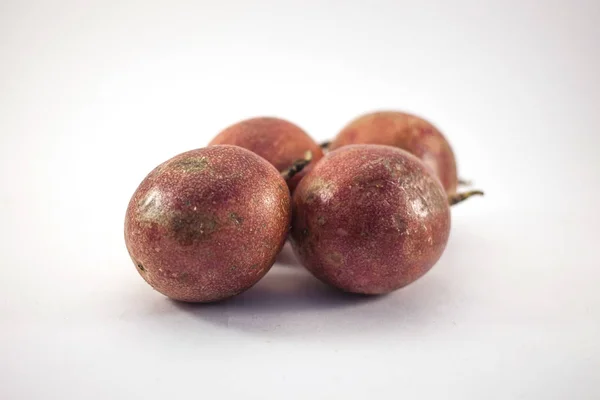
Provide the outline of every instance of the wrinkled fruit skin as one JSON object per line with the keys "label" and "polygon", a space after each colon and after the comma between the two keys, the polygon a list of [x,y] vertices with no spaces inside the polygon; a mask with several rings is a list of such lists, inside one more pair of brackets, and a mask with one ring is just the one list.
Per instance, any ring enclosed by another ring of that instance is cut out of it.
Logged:
{"label": "wrinkled fruit skin", "polygon": [[[208,145],[226,144],[239,146],[247,149],[261,156],[273,165],[280,172],[291,166],[294,162],[305,157],[306,150],[312,152],[312,161],[310,165],[315,163],[323,157],[323,152],[319,145],[306,133],[293,123],[281,119],[268,117],[260,117],[242,121],[227,128],[219,133]],[[306,172],[302,171],[288,181],[288,185],[292,192]]]}
{"label": "wrinkled fruit skin", "polygon": [[349,124],[334,138],[329,149],[334,150],[343,146],[353,144],[377,144],[394,146],[405,150],[421,159],[440,180],[446,192],[451,195],[456,192],[458,182],[456,161],[451,146],[439,130],[429,122],[417,116],[405,113],[393,111],[381,111],[360,116]]}
{"label": "wrinkled fruit skin", "polygon": [[234,146],[214,146],[180,154],[155,168],[142,182],[131,199],[126,213],[125,228],[125,239],[128,251],[141,276],[155,289],[173,299],[190,302],[213,302],[233,296],[251,287],[269,270],[282,246],[289,228],[291,216],[291,200],[285,182],[275,168],[253,152]]}
{"label": "wrinkled fruit skin", "polygon": [[348,292],[367,294],[383,294],[405,286],[425,274],[437,261],[445,250],[450,228],[450,212],[446,195],[439,182],[417,158],[405,151],[394,147],[377,145],[350,145],[330,153],[300,182],[293,196],[293,217],[291,237],[292,246],[301,263],[318,278],[324,282]]}

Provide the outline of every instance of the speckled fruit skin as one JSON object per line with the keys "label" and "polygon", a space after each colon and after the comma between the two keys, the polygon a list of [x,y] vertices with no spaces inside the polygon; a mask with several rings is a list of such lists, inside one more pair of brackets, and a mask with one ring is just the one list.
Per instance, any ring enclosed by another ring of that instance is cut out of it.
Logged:
{"label": "speckled fruit skin", "polygon": [[291,199],[284,180],[273,166],[252,152],[235,146],[213,146],[183,153],[158,166],[143,180],[131,199],[126,213],[125,228],[125,239],[128,251],[141,276],[155,289],[173,299],[190,302],[213,302],[231,297],[251,287],[269,270],[284,243],[291,219]]}
{"label": "speckled fruit skin", "polygon": [[[306,151],[312,151],[312,161],[309,166],[323,157],[323,152],[319,145],[305,132],[299,127],[292,123],[282,119],[269,117],[258,117],[239,122],[225,129],[212,140],[209,145],[224,144],[236,145],[247,149],[259,155],[274,165],[277,170],[282,171],[290,166],[297,160],[304,158]],[[302,171],[288,181],[289,189],[293,191],[305,173]]]}
{"label": "speckled fruit skin", "polygon": [[445,250],[450,228],[450,212],[446,195],[440,183],[416,157],[398,148],[380,145],[349,145],[327,154],[300,183],[295,191],[292,202],[293,214],[291,241],[294,250],[301,263],[318,278],[324,282],[348,292],[367,294],[384,294],[407,285],[425,274],[437,261]]}
{"label": "speckled fruit skin", "polygon": [[444,136],[434,125],[420,117],[406,113],[394,111],[381,111],[363,115],[357,118],[344,127],[331,143],[330,149],[334,150],[343,146],[353,144],[377,144],[394,146],[405,150],[421,159],[441,181],[444,188],[449,195],[456,192],[458,182],[456,161],[452,148]]}

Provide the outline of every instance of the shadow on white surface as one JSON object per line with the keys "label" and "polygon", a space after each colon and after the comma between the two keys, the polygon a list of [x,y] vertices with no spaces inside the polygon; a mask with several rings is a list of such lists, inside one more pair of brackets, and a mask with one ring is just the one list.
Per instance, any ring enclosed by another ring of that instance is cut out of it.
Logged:
{"label": "shadow on white surface", "polygon": [[322,283],[303,270],[291,271],[275,266],[265,277],[249,290],[235,297],[220,302],[205,304],[196,304],[174,301],[180,309],[187,310],[201,314],[205,314],[207,310],[218,312],[238,310],[252,314],[290,312],[318,309],[328,309],[375,301],[380,297],[345,293],[330,287]]}
{"label": "shadow on white surface", "polygon": [[402,330],[409,331],[420,328],[435,321],[435,316],[444,305],[448,294],[442,280],[430,277],[424,282],[415,283],[391,294],[379,296],[367,296],[345,293],[327,286],[319,281],[302,268],[280,268],[276,266],[261,281],[248,291],[231,299],[222,302],[210,304],[191,304],[172,301],[176,309],[219,328],[258,334],[293,336],[346,336],[362,335],[369,332],[398,334]]}
{"label": "shadow on white surface", "polygon": [[[476,317],[481,311],[487,319],[488,312],[483,310],[498,303],[504,309],[508,307],[504,294],[513,290],[518,276],[505,276],[506,251],[517,251],[514,236],[498,235],[495,225],[486,220],[478,221],[456,218],[450,243],[441,259],[426,275],[406,287],[384,296],[366,296],[347,294],[326,285],[315,278],[296,260],[290,245],[286,244],[273,267],[266,276],[246,292],[225,301],[208,304],[192,304],[172,301],[153,291],[136,277],[138,290],[126,289],[135,299],[118,301],[129,304],[122,317],[125,321],[134,320],[142,324],[160,322],[163,327],[185,326],[190,332],[207,331],[266,337],[300,337],[306,339],[319,339],[323,337],[349,338],[367,336],[412,338],[418,335],[429,335],[456,329],[457,325]],[[488,284],[492,281],[505,288],[502,292],[490,291]],[[495,236],[495,241],[491,240],[486,236]],[[485,226],[486,234],[480,232]],[[499,254],[497,248],[503,248]]]}
{"label": "shadow on white surface", "polygon": [[277,257],[276,261],[276,265],[282,266],[299,267],[301,266],[300,262],[297,259],[293,251],[290,243],[286,241],[286,243]]}

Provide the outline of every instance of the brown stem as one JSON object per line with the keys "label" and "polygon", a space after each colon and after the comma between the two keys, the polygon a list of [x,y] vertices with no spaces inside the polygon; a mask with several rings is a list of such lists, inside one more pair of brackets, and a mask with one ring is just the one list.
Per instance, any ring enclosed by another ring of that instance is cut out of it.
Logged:
{"label": "brown stem", "polygon": [[303,159],[296,160],[291,166],[281,172],[281,176],[287,181],[300,172],[309,164],[312,159],[312,151],[307,151]]}
{"label": "brown stem", "polygon": [[324,151],[328,151],[331,144],[331,141],[326,141],[324,142],[323,142],[319,145]]}
{"label": "brown stem", "polygon": [[472,186],[472,181],[463,179],[458,179],[458,184],[461,186]]}
{"label": "brown stem", "polygon": [[482,197],[485,193],[479,190],[472,190],[474,191],[469,191],[460,193],[456,193],[448,196],[449,205],[452,206],[462,202],[467,199],[471,197],[477,195],[481,195]]}

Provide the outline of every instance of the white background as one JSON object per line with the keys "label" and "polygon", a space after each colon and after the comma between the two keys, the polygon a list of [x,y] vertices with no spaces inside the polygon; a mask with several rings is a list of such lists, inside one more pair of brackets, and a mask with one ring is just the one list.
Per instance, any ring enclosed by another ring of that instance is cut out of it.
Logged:
{"label": "white background", "polygon": [[[104,1],[5,1],[0,2],[0,399],[8,399],[270,399],[419,399],[600,399],[600,243],[600,5],[599,1],[324,1]],[[453,228],[447,250],[435,268],[421,280],[389,296],[359,300],[332,292],[297,265],[288,246],[271,272],[251,290],[229,302],[206,306],[186,306],[172,302],[152,290],[137,274],[123,246],[123,219],[128,200],[143,177],[156,165],[180,152],[204,146],[220,129],[243,118],[260,115],[279,116],[298,123],[319,140],[330,138],[355,115],[379,108],[403,109],[425,116],[445,131],[457,154],[461,176],[472,179],[488,194],[453,208]]]}

